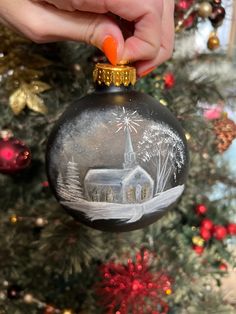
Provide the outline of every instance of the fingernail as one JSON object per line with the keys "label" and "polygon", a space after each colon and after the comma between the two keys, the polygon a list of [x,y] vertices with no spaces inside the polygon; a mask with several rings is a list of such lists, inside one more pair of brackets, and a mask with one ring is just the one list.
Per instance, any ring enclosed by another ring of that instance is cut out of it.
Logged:
{"label": "fingernail", "polygon": [[111,36],[107,36],[109,37],[106,37],[103,43],[102,48],[103,51],[110,62],[111,64],[116,65],[117,63],[117,41]]}
{"label": "fingernail", "polygon": [[155,69],[156,69],[156,66],[154,66],[144,71],[139,74],[139,77],[143,77],[150,73],[151,72]]}

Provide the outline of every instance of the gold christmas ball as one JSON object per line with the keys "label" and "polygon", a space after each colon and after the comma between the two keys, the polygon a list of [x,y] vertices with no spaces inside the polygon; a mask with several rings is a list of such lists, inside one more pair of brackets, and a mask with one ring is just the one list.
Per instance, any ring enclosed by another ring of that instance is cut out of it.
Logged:
{"label": "gold christmas ball", "polygon": [[212,12],[212,5],[208,2],[201,2],[203,3],[199,4],[198,13],[199,16],[203,18],[206,18],[210,16]]}
{"label": "gold christmas ball", "polygon": [[9,221],[13,224],[14,224],[18,223],[19,219],[17,215],[14,214],[10,216]]}
{"label": "gold christmas ball", "polygon": [[217,47],[218,49],[220,45],[220,41],[219,38],[215,35],[211,36],[208,40],[207,45],[209,50],[213,50],[212,51],[217,49]]}
{"label": "gold christmas ball", "polygon": [[65,314],[73,314],[73,312],[71,310],[67,309],[65,309],[65,311],[64,309],[62,313]]}

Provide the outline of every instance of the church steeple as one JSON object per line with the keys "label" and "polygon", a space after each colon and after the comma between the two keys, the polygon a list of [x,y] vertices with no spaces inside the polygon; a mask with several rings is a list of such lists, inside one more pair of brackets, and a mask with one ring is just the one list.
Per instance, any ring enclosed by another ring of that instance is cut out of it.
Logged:
{"label": "church steeple", "polygon": [[124,169],[128,169],[132,168],[137,165],[136,157],[136,153],[134,152],[132,143],[130,131],[128,127],[125,130],[125,145],[124,160],[123,167]]}

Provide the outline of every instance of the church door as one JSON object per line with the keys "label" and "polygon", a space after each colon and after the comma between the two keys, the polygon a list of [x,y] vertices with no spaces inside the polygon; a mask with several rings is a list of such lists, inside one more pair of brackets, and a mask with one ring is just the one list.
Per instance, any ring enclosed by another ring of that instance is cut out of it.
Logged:
{"label": "church door", "polygon": [[141,196],[142,192],[141,194],[142,188],[142,187],[139,183],[136,187],[136,194],[135,192],[136,196],[135,194],[136,198],[136,200],[139,204],[142,200]]}

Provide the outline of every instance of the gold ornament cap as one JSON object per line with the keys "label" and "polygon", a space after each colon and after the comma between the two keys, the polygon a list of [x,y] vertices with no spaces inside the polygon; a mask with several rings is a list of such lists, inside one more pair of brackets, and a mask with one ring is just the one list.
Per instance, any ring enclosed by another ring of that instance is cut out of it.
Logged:
{"label": "gold ornament cap", "polygon": [[94,82],[98,83],[99,85],[104,84],[108,86],[112,85],[117,86],[125,85],[124,86],[134,85],[136,81],[136,70],[134,67],[126,65],[116,65],[114,66],[110,64],[107,64],[97,63],[93,72],[93,76]]}

